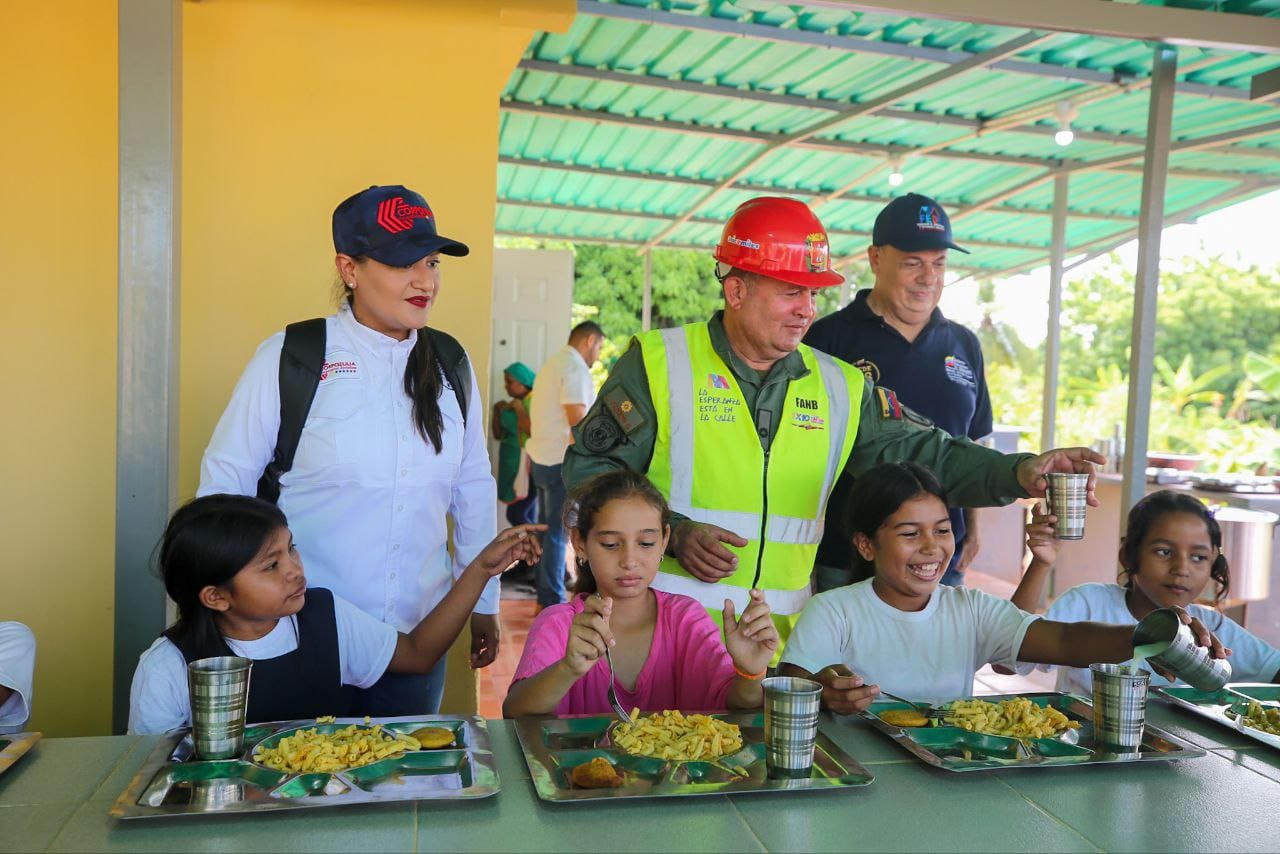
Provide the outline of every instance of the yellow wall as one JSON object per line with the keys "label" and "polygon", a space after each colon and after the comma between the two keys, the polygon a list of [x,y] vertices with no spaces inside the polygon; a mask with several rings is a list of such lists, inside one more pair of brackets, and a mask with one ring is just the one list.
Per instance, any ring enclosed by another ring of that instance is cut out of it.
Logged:
{"label": "yellow wall", "polygon": [[[456,334],[471,351],[479,377],[487,377],[499,92],[535,29],[563,30],[573,18],[573,0],[325,0],[219,0],[183,4],[183,112],[180,493],[194,493],[201,451],[242,367],[258,342],[288,321],[327,312],[332,275],[329,215],[337,201],[369,183],[404,183],[426,194],[447,234],[470,243],[470,257],[446,262],[444,291],[431,323]],[[0,495],[0,620],[19,619],[36,631],[38,647],[34,727],[55,736],[110,732],[114,561],[117,293],[117,6],[115,0],[44,0],[6,3],[0,18],[0,111],[0,240],[7,290],[0,332],[11,354],[4,384],[9,407],[0,423],[4,491]],[[473,684],[463,662],[445,700],[448,708],[471,708]]]}
{"label": "yellow wall", "polygon": [[34,728],[51,735],[105,734],[110,731],[113,624],[117,287],[117,29],[115,0],[44,0],[4,3],[0,18],[0,111],[5,129],[0,135],[0,254],[5,260],[5,294],[0,333],[8,353],[3,382],[6,405],[0,428],[0,619],[27,622],[38,638]]}
{"label": "yellow wall", "polygon": [[[333,276],[330,215],[337,202],[369,184],[402,183],[426,195],[444,234],[468,242],[472,253],[464,259],[445,258],[442,296],[430,323],[456,335],[471,353],[478,376],[487,377],[491,330],[492,237],[495,208],[499,93],[535,28],[562,29],[573,19],[572,0],[316,2],[312,0],[221,0],[184,5],[181,393],[181,492],[194,494],[201,453],[242,368],[258,344],[288,322],[329,312]],[[474,688],[464,664],[453,669],[446,709],[472,709]]]}

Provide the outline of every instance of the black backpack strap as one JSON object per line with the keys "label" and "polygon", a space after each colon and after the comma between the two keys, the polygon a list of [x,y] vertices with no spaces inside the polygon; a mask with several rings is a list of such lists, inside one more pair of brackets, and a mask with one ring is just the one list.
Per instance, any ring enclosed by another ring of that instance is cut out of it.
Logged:
{"label": "black backpack strap", "polygon": [[326,343],[326,321],[324,317],[288,324],[279,362],[280,424],[273,458],[258,482],[257,497],[275,504],[279,498],[281,476],[291,469],[303,429],[318,386],[323,368]]}
{"label": "black backpack strap", "polygon": [[468,356],[460,343],[449,334],[433,328],[426,328],[425,331],[442,368],[445,378],[454,391],[465,425],[468,413],[468,404],[471,388]]}

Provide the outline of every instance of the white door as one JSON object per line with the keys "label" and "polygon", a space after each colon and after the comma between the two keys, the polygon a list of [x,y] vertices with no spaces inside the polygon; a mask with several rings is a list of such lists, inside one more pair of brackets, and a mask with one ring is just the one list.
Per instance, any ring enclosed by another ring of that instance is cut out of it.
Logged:
{"label": "white door", "polygon": [[[503,378],[503,369],[514,361],[522,361],[536,373],[548,356],[567,342],[572,320],[572,299],[574,268],[573,253],[567,250],[503,249],[497,247],[494,252],[493,311],[493,333],[488,398],[491,402],[506,399]],[[490,457],[494,462],[496,475],[497,447],[490,435]],[[506,526],[503,508],[498,509],[499,529]]]}

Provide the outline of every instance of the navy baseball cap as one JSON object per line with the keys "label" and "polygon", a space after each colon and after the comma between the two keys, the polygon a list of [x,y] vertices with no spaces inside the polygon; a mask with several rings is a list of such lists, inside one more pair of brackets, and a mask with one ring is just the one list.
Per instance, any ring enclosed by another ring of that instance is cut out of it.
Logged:
{"label": "navy baseball cap", "polygon": [[424,198],[419,194],[400,185],[372,186],[344,200],[334,211],[332,221],[333,240],[336,252],[353,256],[366,256],[389,266],[408,266],[428,255],[437,252],[453,256],[465,256],[470,252],[466,244],[438,235],[434,215]]}
{"label": "navy baseball cap", "polygon": [[932,199],[916,193],[910,193],[893,199],[878,215],[873,226],[872,243],[876,246],[889,245],[906,252],[934,249],[954,249],[969,255],[968,251],[953,242],[950,220],[942,206]]}

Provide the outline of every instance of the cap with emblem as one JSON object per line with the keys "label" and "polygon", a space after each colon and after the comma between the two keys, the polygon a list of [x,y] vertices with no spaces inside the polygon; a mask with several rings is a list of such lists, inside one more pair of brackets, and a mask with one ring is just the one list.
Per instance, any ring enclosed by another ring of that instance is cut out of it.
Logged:
{"label": "cap with emblem", "polygon": [[739,205],[726,224],[720,241],[713,252],[716,260],[742,270],[753,272],[794,285],[814,288],[842,285],[844,277],[831,270],[828,235],[822,223],[809,207],[798,200],[782,197],[756,197]]}
{"label": "cap with emblem", "polygon": [[454,256],[466,256],[470,250],[464,243],[438,235],[434,213],[421,195],[400,185],[372,186],[344,200],[334,211],[332,221],[333,240],[336,252],[356,257],[366,256],[389,266],[409,266],[426,256],[437,252]]}
{"label": "cap with emblem", "polygon": [[945,210],[934,200],[920,194],[910,193],[894,199],[881,210],[874,223],[872,237],[873,246],[889,245],[901,251],[908,252],[937,249],[953,249],[968,254],[968,251],[953,242],[951,225]]}

